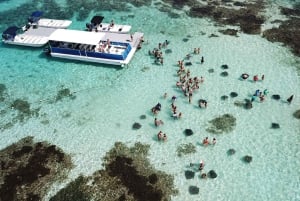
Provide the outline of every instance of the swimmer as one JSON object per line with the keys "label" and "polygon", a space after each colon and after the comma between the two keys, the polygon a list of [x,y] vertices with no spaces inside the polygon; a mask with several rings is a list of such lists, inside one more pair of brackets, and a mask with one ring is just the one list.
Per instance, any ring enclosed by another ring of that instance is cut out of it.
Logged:
{"label": "swimmer", "polygon": [[264,73],[261,78],[261,80],[264,80]]}
{"label": "swimmer", "polygon": [[255,82],[258,81],[258,75],[255,75],[253,78],[254,83]]}
{"label": "swimmer", "polygon": [[175,95],[173,96],[172,97],[172,102],[175,102],[177,98]]}
{"label": "swimmer", "polygon": [[154,121],[155,126],[157,127],[164,124],[165,123],[161,120],[157,120],[159,119],[155,118]]}
{"label": "swimmer", "polygon": [[204,166],[204,163],[202,159],[200,162],[199,169],[200,171],[203,170]]}
{"label": "swimmer", "polygon": [[202,179],[206,179],[207,178],[207,174],[206,173],[202,173],[201,176]]}
{"label": "swimmer", "polygon": [[214,146],[216,143],[216,138],[213,138],[212,143]]}
{"label": "swimmer", "polygon": [[291,95],[287,100],[287,101],[290,105],[293,99],[294,95]]}
{"label": "swimmer", "polygon": [[269,92],[266,88],[263,92],[264,95],[266,96]]}
{"label": "swimmer", "polygon": [[163,136],[163,140],[164,142],[167,141],[167,136],[164,132]]}
{"label": "swimmer", "polygon": [[249,75],[250,74],[243,73],[241,76],[241,78],[245,80],[248,79]]}
{"label": "swimmer", "polygon": [[209,143],[208,137],[206,137],[203,141],[203,145],[208,145]]}
{"label": "swimmer", "polygon": [[259,96],[260,92],[260,91],[261,90],[257,89],[254,95],[255,96]]}
{"label": "swimmer", "polygon": [[265,96],[263,95],[262,95],[259,97],[261,102],[263,102],[265,100]]}
{"label": "swimmer", "polygon": [[159,131],[157,135],[159,141],[163,139],[163,132],[161,131]]}
{"label": "swimmer", "polygon": [[163,96],[164,99],[168,98],[167,97],[167,93],[165,92]]}
{"label": "swimmer", "polygon": [[201,60],[201,64],[205,63],[204,62],[204,57],[202,55]]}

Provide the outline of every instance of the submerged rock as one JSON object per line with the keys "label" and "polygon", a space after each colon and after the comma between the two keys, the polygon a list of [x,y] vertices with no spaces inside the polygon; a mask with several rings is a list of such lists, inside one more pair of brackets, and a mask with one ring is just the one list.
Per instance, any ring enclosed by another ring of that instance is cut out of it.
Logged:
{"label": "submerged rock", "polygon": [[213,179],[217,177],[217,175],[215,171],[214,170],[210,170],[208,173],[208,177],[210,178],[214,178]]}
{"label": "submerged rock", "polygon": [[221,100],[227,100],[229,97],[227,95],[223,95],[222,97],[221,95]]}
{"label": "submerged rock", "polygon": [[231,91],[230,96],[233,98],[238,96],[238,93],[236,92],[232,92]]}
{"label": "submerged rock", "polygon": [[172,50],[170,49],[166,49],[165,52],[167,54],[171,54],[172,52]]}
{"label": "submerged rock", "polygon": [[185,131],[184,132],[186,136],[190,136],[194,134],[192,130],[190,129],[185,129]]}
{"label": "submerged rock", "polygon": [[276,100],[280,100],[281,97],[279,96],[281,95],[275,94],[273,96],[272,94],[272,99]]}
{"label": "submerged rock", "polygon": [[186,179],[190,179],[194,178],[195,174],[195,172],[188,170],[186,172],[185,170],[185,175]]}
{"label": "submerged rock", "polygon": [[300,119],[300,110],[298,110],[294,112],[293,115],[295,118]]}
{"label": "submerged rock", "polygon": [[222,71],[220,75],[223,77],[227,77],[229,75],[228,72],[224,71],[223,73]]}
{"label": "submerged rock", "polygon": [[224,64],[220,67],[225,70],[229,68],[227,64]]}
{"label": "submerged rock", "polygon": [[140,119],[146,119],[146,115],[140,115]]}
{"label": "submerged rock", "polygon": [[199,188],[196,186],[189,186],[189,193],[192,195],[199,194]]}
{"label": "submerged rock", "polygon": [[133,129],[136,130],[141,128],[143,126],[139,123],[135,122],[132,126]]}
{"label": "submerged rock", "polygon": [[272,123],[271,126],[272,129],[279,129],[280,127],[281,126],[277,123]]}
{"label": "submerged rock", "polygon": [[185,66],[191,66],[192,64],[192,62],[185,62]]}
{"label": "submerged rock", "polygon": [[208,72],[210,73],[214,73],[214,69],[209,69]]}
{"label": "submerged rock", "polygon": [[229,149],[227,152],[228,155],[233,155],[237,152],[233,149]]}
{"label": "submerged rock", "polygon": [[251,161],[252,163],[252,156],[247,155],[243,157],[244,162],[250,163]]}

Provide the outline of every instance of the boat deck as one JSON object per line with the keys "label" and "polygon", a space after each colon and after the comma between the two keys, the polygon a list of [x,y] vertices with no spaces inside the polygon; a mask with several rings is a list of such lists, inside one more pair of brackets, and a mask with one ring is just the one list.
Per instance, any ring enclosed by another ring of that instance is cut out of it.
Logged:
{"label": "boat deck", "polygon": [[43,18],[38,21],[38,26],[40,27],[57,28],[66,28],[70,26],[72,22],[73,21],[67,20],[61,20],[51,19]]}
{"label": "boat deck", "polygon": [[114,24],[116,25],[112,26],[111,25],[106,23],[102,23],[100,27],[100,25],[97,26],[97,30],[100,32],[104,32],[121,33],[129,33],[130,29],[131,31],[131,26],[129,25],[124,25]]}
{"label": "boat deck", "polygon": [[56,30],[58,29],[53,28],[43,27],[39,27],[35,28],[31,27],[21,35],[32,36],[48,37]]}

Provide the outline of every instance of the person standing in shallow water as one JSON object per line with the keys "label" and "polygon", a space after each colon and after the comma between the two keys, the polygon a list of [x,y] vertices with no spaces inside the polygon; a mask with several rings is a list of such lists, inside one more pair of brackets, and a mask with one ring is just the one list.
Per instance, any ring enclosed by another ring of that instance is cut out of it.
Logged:
{"label": "person standing in shallow water", "polygon": [[201,60],[201,64],[205,63],[204,62],[204,57],[202,55]]}

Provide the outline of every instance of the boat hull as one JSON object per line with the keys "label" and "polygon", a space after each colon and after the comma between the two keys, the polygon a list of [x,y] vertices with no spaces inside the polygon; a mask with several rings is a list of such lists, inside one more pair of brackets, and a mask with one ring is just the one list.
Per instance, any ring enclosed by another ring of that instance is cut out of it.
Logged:
{"label": "boat hull", "polygon": [[26,43],[14,41],[7,41],[3,40],[2,42],[5,44],[14,45],[22,46],[33,47],[41,47],[47,44],[48,40],[42,43]]}
{"label": "boat hull", "polygon": [[115,60],[102,58],[98,58],[83,56],[72,55],[56,53],[51,52],[50,55],[53,57],[61,58],[66,59],[82,61],[87,62],[99,63],[113,65],[122,66],[122,67],[128,63],[123,60]]}

